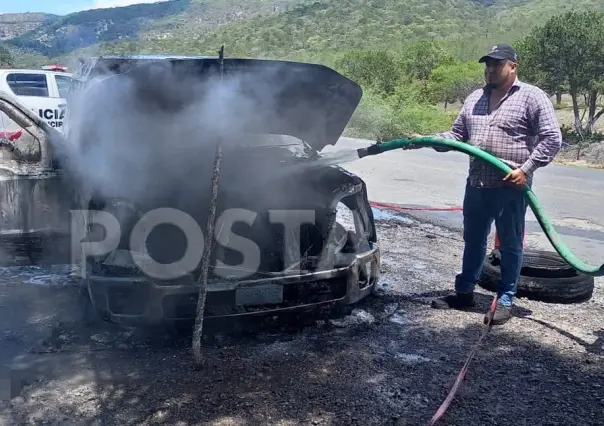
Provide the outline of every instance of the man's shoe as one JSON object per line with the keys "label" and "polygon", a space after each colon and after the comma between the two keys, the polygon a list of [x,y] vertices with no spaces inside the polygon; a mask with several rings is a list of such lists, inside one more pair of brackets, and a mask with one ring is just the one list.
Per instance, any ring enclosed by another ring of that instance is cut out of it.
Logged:
{"label": "man's shoe", "polygon": [[432,307],[436,309],[461,309],[470,308],[475,306],[474,296],[473,293],[456,293],[442,298],[436,299],[432,301]]}
{"label": "man's shoe", "polygon": [[[491,325],[501,325],[507,322],[511,317],[512,310],[512,306],[505,306],[498,303],[492,319],[491,321]],[[484,318],[484,324],[488,324],[488,318],[489,314],[487,313]]]}

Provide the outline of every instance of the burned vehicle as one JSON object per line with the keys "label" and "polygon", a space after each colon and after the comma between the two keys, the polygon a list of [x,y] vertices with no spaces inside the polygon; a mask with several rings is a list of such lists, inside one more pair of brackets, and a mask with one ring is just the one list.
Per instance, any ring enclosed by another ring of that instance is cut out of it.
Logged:
{"label": "burned vehicle", "polygon": [[[127,56],[105,56],[83,61],[74,75],[77,81],[68,98],[67,136],[72,146],[78,146],[80,170],[72,170],[87,196],[90,216],[100,211],[112,215],[107,223],[119,225],[119,232],[108,248],[86,256],[84,285],[94,311],[111,321],[128,324],[153,324],[194,319],[198,300],[203,236],[213,222],[214,226],[205,316],[214,318],[285,312],[327,306],[353,304],[371,294],[379,277],[380,257],[375,226],[364,181],[340,167],[321,163],[321,149],[337,142],[363,95],[358,85],[323,65],[280,61],[213,57]],[[217,153],[221,149],[215,221],[208,220]],[[109,235],[89,220],[86,228],[90,235]],[[133,235],[143,235],[144,244],[134,243]]]}
{"label": "burned vehicle", "polygon": [[60,145],[63,139],[61,134],[13,95],[0,90],[0,260],[3,265],[28,265],[40,263],[69,263],[69,253],[70,208],[74,206],[75,189],[71,187],[69,179],[63,172],[60,159],[55,147]]}

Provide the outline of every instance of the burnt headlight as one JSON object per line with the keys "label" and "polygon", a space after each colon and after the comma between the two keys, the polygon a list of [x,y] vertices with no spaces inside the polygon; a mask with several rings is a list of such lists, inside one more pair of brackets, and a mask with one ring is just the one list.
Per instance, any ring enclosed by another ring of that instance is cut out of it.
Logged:
{"label": "burnt headlight", "polygon": [[341,248],[342,253],[355,253],[366,250],[369,244],[367,240],[363,219],[359,211],[350,209],[344,202],[340,201],[337,205],[336,212],[336,226],[342,229],[345,233],[345,241]]}

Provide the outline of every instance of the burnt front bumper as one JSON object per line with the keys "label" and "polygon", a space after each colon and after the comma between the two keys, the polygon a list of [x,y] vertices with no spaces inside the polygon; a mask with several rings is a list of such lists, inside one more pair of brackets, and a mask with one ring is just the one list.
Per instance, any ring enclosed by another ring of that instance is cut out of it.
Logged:
{"label": "burnt front bumper", "polygon": [[[286,275],[282,274],[250,280],[213,280],[208,283],[205,318],[216,318],[293,311],[337,303],[353,304],[371,294],[380,276],[380,251],[378,245],[372,245],[370,249],[362,253],[353,255],[345,265],[315,272]],[[130,325],[151,325],[182,320],[190,320],[195,317],[199,288],[193,278],[169,284],[142,276],[122,276],[88,273],[85,280],[93,306],[109,321]]]}

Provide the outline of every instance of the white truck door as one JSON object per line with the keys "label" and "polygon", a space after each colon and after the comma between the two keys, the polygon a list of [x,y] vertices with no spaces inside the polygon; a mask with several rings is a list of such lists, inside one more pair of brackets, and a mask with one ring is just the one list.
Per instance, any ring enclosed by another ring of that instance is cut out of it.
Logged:
{"label": "white truck door", "polygon": [[61,106],[65,101],[59,97],[56,82],[51,79],[53,75],[46,73],[40,73],[21,71],[16,71],[6,74],[7,84],[13,94],[17,96],[19,100],[46,121],[58,130],[62,130],[65,111]]}
{"label": "white truck door", "polygon": [[54,74],[50,77],[54,80],[57,92],[57,97],[60,101],[59,107],[61,111],[61,124],[59,130],[63,132],[67,131],[66,130],[67,110],[67,101],[66,101],[70,87],[74,79],[70,75],[60,74]]}

